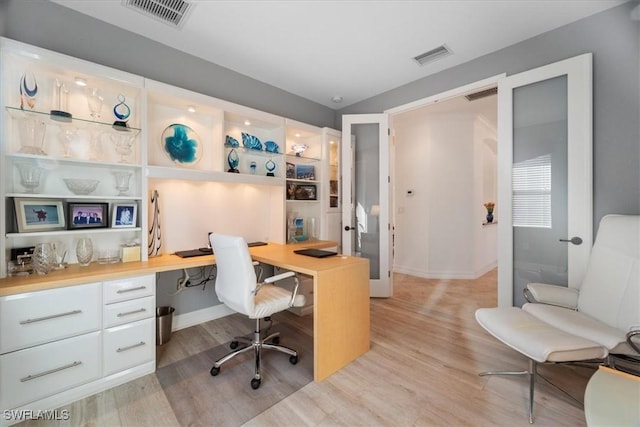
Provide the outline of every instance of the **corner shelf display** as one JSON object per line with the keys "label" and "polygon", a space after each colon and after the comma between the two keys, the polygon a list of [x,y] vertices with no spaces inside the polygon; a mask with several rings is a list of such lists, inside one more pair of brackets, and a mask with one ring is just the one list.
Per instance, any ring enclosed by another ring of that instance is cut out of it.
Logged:
{"label": "corner shelf display", "polygon": [[286,179],[286,197],[287,239],[290,242],[320,238],[321,223],[323,215],[322,206],[323,195],[322,184],[323,169],[322,164],[322,129],[287,119],[285,167]]}
{"label": "corner shelf display", "polygon": [[[75,262],[74,242],[80,237],[92,237],[95,233],[96,258],[101,247],[119,249],[121,245],[134,240],[141,244],[141,225],[143,187],[141,110],[143,78],[6,39],[1,39],[1,91],[0,102],[3,108],[0,118],[2,133],[0,164],[2,171],[0,220],[0,232],[5,238],[0,245],[0,277],[6,276],[11,249],[33,246],[38,243],[64,243],[68,249],[67,262]],[[116,204],[135,205],[139,220],[132,227],[112,228],[110,223],[100,226],[72,227],[68,208],[75,203],[100,208],[106,222]],[[26,214],[39,206],[58,207],[56,216],[63,216],[49,227],[36,223],[53,221],[51,217],[33,217]]]}

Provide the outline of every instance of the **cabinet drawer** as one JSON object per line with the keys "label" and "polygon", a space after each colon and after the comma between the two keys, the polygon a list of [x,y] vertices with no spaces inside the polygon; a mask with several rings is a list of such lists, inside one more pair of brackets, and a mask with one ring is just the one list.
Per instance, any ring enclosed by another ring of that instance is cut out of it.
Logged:
{"label": "cabinet drawer", "polygon": [[100,378],[101,374],[101,331],[91,333],[54,342],[7,354],[0,356],[0,407],[4,409],[11,408],[48,396],[84,383]]}
{"label": "cabinet drawer", "polygon": [[7,296],[0,298],[0,354],[93,331],[100,329],[101,323],[101,292],[100,283],[89,284]]}
{"label": "cabinet drawer", "polygon": [[154,308],[155,302],[153,296],[140,298],[122,302],[105,305],[104,308],[103,323],[105,328],[111,327],[135,321],[147,318],[154,316]]}
{"label": "cabinet drawer", "polygon": [[105,376],[140,364],[152,360],[155,356],[155,318],[151,318],[111,328],[104,331],[104,372]]}
{"label": "cabinet drawer", "polygon": [[117,280],[104,282],[104,303],[106,304],[138,298],[155,294],[154,293],[155,275],[149,275],[145,276],[140,276]]}

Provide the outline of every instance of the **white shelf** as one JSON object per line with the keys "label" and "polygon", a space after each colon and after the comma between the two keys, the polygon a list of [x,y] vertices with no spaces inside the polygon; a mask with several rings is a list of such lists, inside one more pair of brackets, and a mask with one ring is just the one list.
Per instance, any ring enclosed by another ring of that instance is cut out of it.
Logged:
{"label": "white shelf", "polygon": [[81,200],[120,200],[124,201],[143,200],[143,198],[138,196],[113,196],[96,194],[98,195],[85,195],[63,194],[56,194],[24,193],[7,193],[5,197],[12,198],[23,198],[46,199],[58,199]]}
{"label": "white shelf", "polygon": [[90,228],[67,230],[46,231],[22,233],[7,233],[6,238],[18,238],[38,236],[56,236],[80,234],[92,233],[90,234],[116,233],[141,232],[141,227],[130,228]]}
{"label": "white shelf", "polygon": [[146,175],[149,178],[194,181],[210,181],[236,183],[241,183],[276,186],[284,186],[284,179],[279,177],[272,177],[247,174],[243,174],[215,171],[206,171],[191,169],[171,167],[153,166],[148,166]]}
{"label": "white shelf", "polygon": [[286,180],[287,182],[291,182],[303,184],[310,184],[308,183],[315,184],[320,184],[321,182],[322,181],[316,180],[298,179],[290,178],[286,178]]}

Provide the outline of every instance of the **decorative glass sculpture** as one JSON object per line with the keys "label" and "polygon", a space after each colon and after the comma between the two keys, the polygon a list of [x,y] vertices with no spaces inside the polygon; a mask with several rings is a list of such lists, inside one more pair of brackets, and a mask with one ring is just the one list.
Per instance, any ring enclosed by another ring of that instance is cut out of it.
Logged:
{"label": "decorative glass sculpture", "polygon": [[22,75],[20,82],[20,108],[24,110],[25,106],[32,110],[35,108],[36,96],[38,91],[38,87],[36,79],[33,73],[28,72]]}
{"label": "decorative glass sculpture", "polygon": [[51,244],[54,254],[55,261],[54,265],[54,269],[64,269],[66,266],[64,261],[66,257],[67,253],[66,245],[61,241],[56,241]]}
{"label": "decorative glass sculpture", "polygon": [[127,194],[126,192],[129,190],[130,180],[132,173],[131,171],[114,171],[113,174],[115,178],[115,187],[119,192],[116,196],[126,196]]}
{"label": "decorative glass sculpture", "polygon": [[257,163],[255,161],[251,161],[250,164],[250,173],[253,175],[255,175],[257,167]]}
{"label": "decorative glass sculpture", "polygon": [[55,85],[56,89],[55,93],[54,108],[50,112],[50,116],[53,120],[65,122],[71,122],[72,118],[72,114],[66,111],[67,105],[67,101],[68,89],[64,83],[57,79],[55,79]]}
{"label": "decorative glass sculpture", "polygon": [[32,255],[32,265],[35,271],[39,274],[43,275],[48,273],[54,268],[55,264],[55,253],[50,243],[39,243],[35,245],[33,254]]}
{"label": "decorative glass sculpture", "polygon": [[92,242],[90,238],[85,237],[78,240],[76,247],[76,255],[78,262],[81,266],[87,266],[91,263],[93,256],[93,246]]}
{"label": "decorative glass sculpture", "polygon": [[255,150],[262,150],[262,144],[258,138],[257,137],[244,132],[241,133],[242,139],[243,145],[247,148]]}
{"label": "decorative glass sculpture", "polygon": [[301,157],[304,152],[307,148],[308,150],[308,145],[306,144],[293,144],[291,147],[293,152],[294,152],[297,157]]}
{"label": "decorative glass sculpture", "polygon": [[125,102],[125,95],[119,94],[117,98],[119,102],[113,108],[113,113],[116,118],[116,121],[114,121],[113,126],[116,130],[127,130],[127,121],[131,114],[131,110],[129,106]]}
{"label": "decorative glass sculpture", "polygon": [[227,161],[229,165],[229,169],[227,172],[235,173],[239,173],[239,171],[237,168],[239,164],[239,158],[238,154],[235,149],[231,149],[227,157]]}
{"label": "decorative glass sculpture", "polygon": [[236,148],[239,147],[239,142],[233,137],[229,135],[226,135],[225,140],[225,146],[230,147]]}
{"label": "decorative glass sculpture", "polygon": [[120,156],[118,163],[129,163],[128,157],[132,152],[135,141],[135,135],[132,136],[130,133],[119,132],[110,134],[110,138],[115,148],[116,153]]}
{"label": "decorative glass sculpture", "polygon": [[277,143],[273,141],[266,141],[265,144],[265,151],[273,153],[279,153],[279,147]]}
{"label": "decorative glass sculpture", "polygon": [[18,127],[20,138],[21,147],[19,153],[38,155],[47,155],[43,148],[46,129],[46,123],[39,119],[34,117],[26,117],[18,121]]}
{"label": "decorative glass sculpture", "polygon": [[96,88],[92,88],[87,95],[87,102],[91,117],[96,121],[100,118],[102,106],[103,105],[104,99],[100,94],[99,90]]}
{"label": "decorative glass sculpture", "polygon": [[159,196],[157,190],[153,190],[150,201],[151,205],[150,210],[152,217],[150,221],[149,235],[148,240],[148,254],[151,258],[160,254],[162,240],[160,219]]}
{"label": "decorative glass sculpture", "polygon": [[61,126],[60,133],[59,131],[58,138],[62,144],[63,150],[63,156],[67,158],[72,156],[72,142],[78,135],[78,131],[76,128],[72,128],[68,126]]}
{"label": "decorative glass sculpture", "polygon": [[199,141],[199,138],[195,131],[188,126],[181,124],[172,124],[165,129],[161,138],[163,146],[165,152],[173,162],[179,165],[192,165],[199,161],[202,154],[202,145]]}
{"label": "decorative glass sculpture", "polygon": [[20,181],[21,185],[25,188],[25,193],[35,193],[40,184],[40,180],[44,169],[36,165],[29,163],[16,163],[15,165],[19,171],[20,177]]}
{"label": "decorative glass sculpture", "polygon": [[269,159],[265,164],[265,169],[266,167],[267,172],[266,176],[271,176],[271,177],[275,176],[275,173],[274,172],[276,168],[276,163],[272,161],[274,160]]}

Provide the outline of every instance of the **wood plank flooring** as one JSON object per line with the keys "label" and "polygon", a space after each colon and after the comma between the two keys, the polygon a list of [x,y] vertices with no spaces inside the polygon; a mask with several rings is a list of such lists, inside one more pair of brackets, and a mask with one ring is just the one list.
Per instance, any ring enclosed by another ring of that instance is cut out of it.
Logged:
{"label": "wood plank flooring", "polygon": [[[308,384],[244,424],[250,426],[527,426],[528,381],[523,377],[479,377],[477,372],[501,369],[521,370],[527,368],[527,360],[486,333],[475,322],[474,313],[477,308],[496,306],[496,270],[476,280],[428,280],[400,274],[394,274],[394,298],[371,300],[371,351],[322,382]],[[71,420],[63,422],[32,421],[23,425],[52,426],[185,426],[175,415],[156,377],[152,374],[64,407],[71,413]],[[235,335],[250,333],[252,323],[238,314],[175,332],[170,342],[158,348],[158,367],[165,366],[229,340]],[[584,410],[540,379],[537,384],[534,412],[536,426],[585,426]],[[580,400],[593,369],[566,366],[542,366],[539,372]],[[312,318],[283,313],[276,319],[312,335]],[[237,387],[250,387],[244,382]]]}

